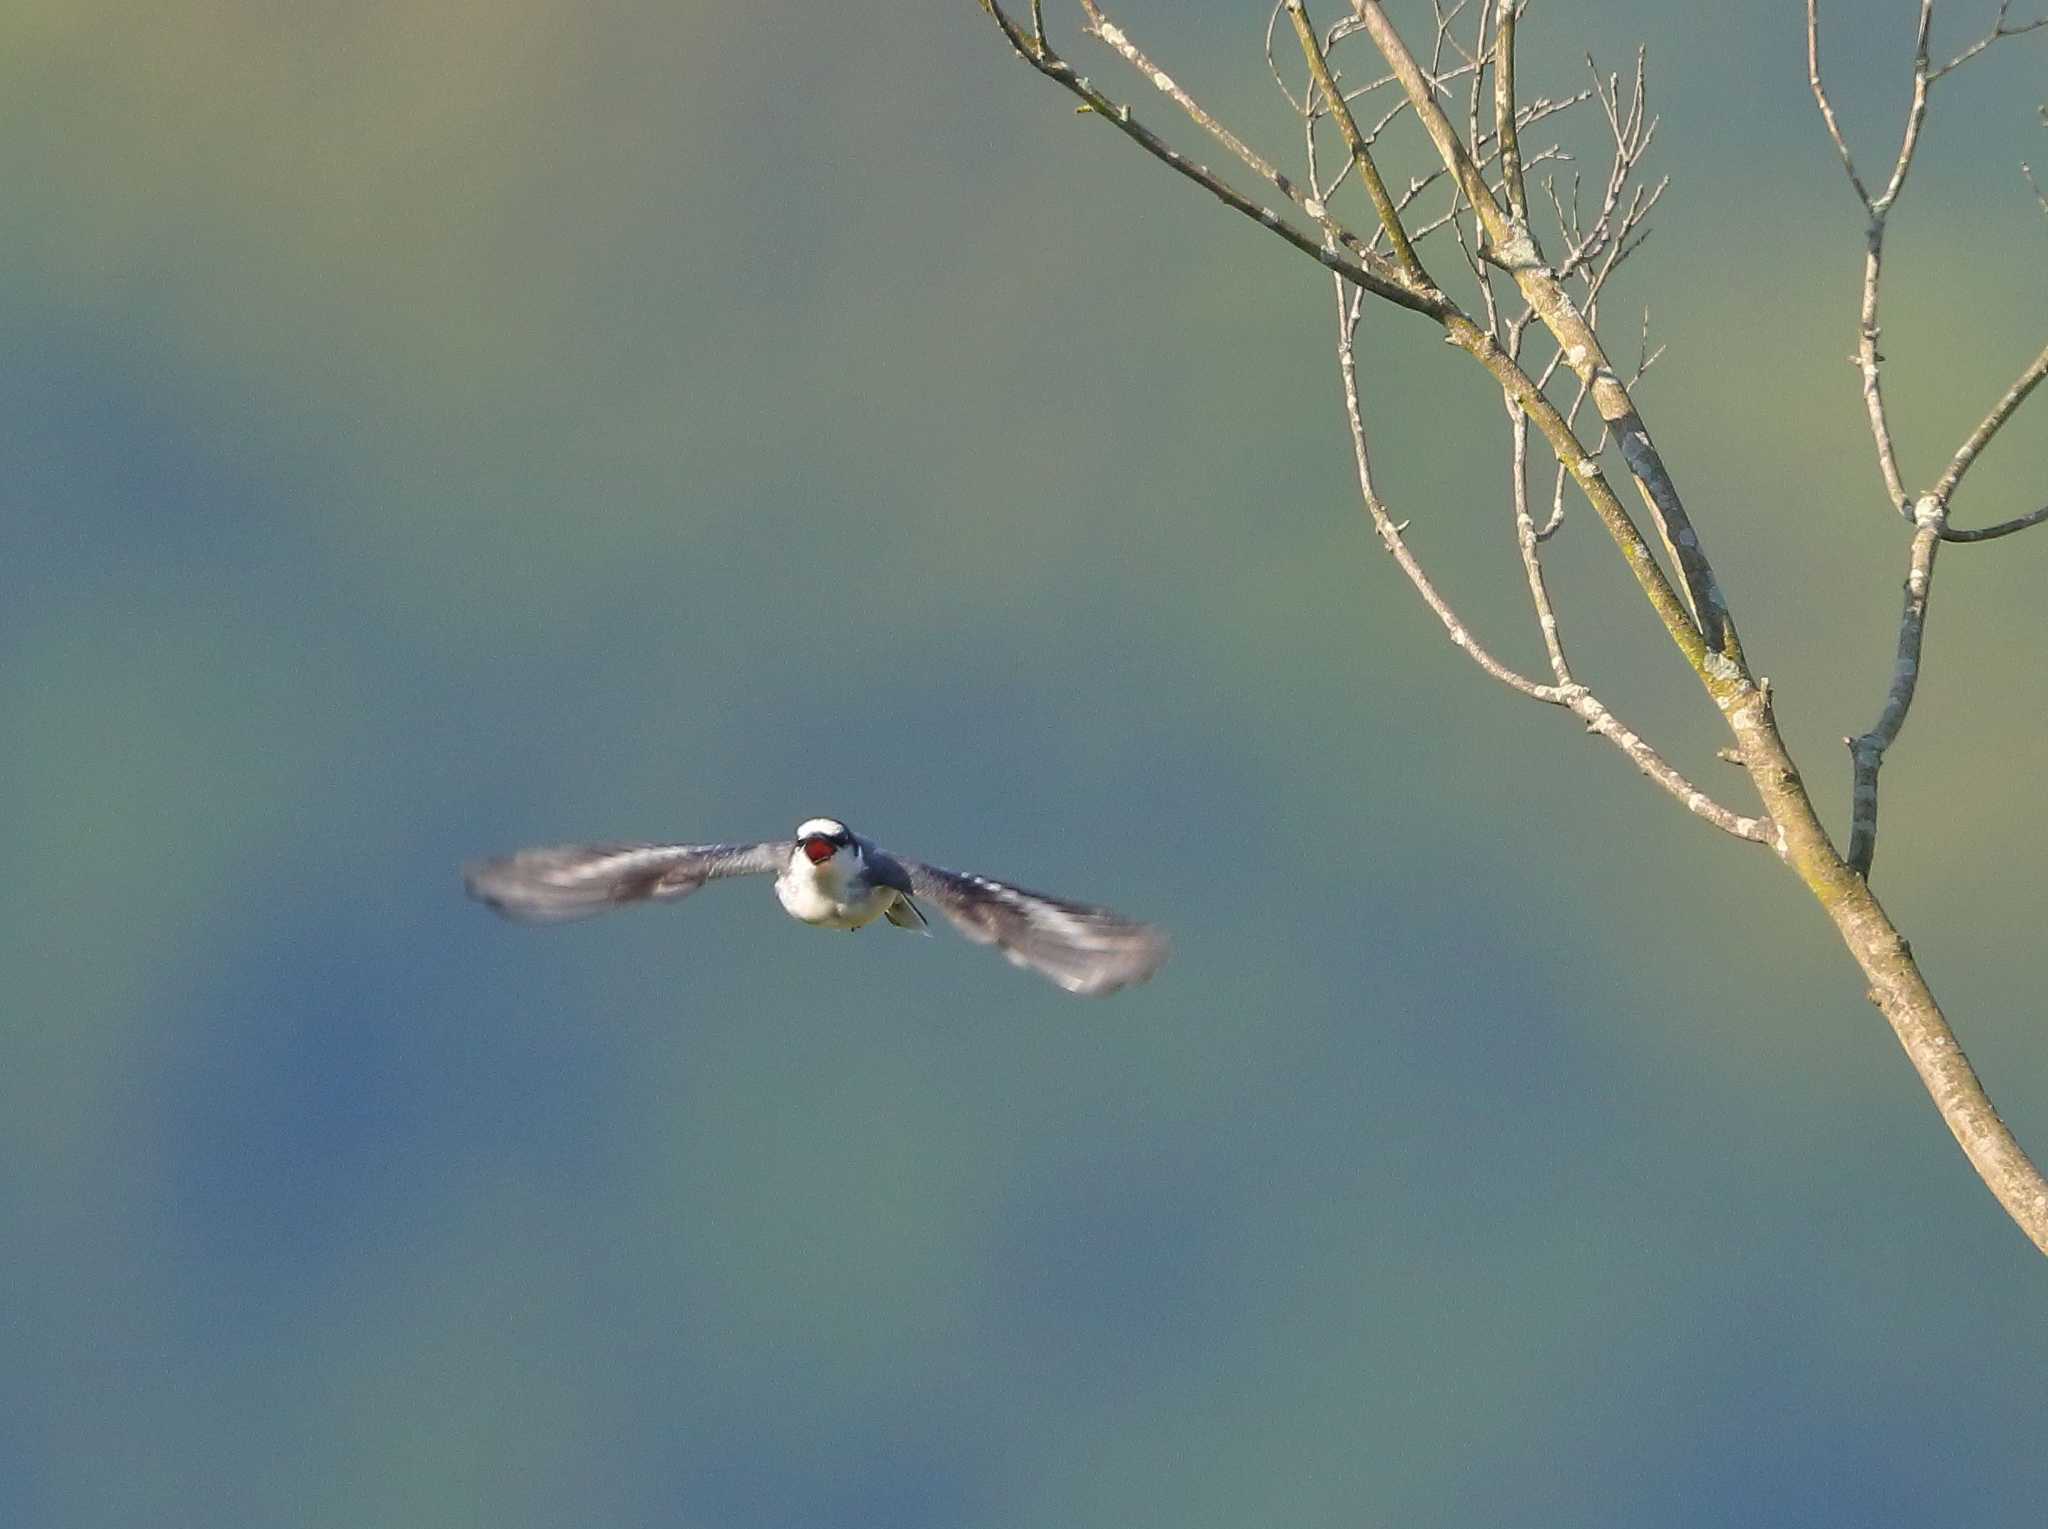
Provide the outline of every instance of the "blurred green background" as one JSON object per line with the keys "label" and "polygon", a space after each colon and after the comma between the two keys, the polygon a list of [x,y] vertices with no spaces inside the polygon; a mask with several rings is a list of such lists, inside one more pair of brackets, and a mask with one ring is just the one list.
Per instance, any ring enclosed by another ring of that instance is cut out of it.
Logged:
{"label": "blurred green background", "polygon": [[[0,1522],[27,1525],[2037,1524],[2047,1495],[2048,1295],[2040,1264],[1967,1170],[1817,910],[1769,860],[1690,821],[1566,718],[1510,700],[1448,646],[1370,537],[1349,486],[1318,271],[1163,172],[1014,61],[970,0],[888,7],[605,3],[63,4],[0,9],[0,443],[0,993]],[[1644,300],[1669,351],[1643,395],[1816,791],[1843,824],[1846,734],[1871,725],[1889,672],[1905,534],[1883,505],[1850,368],[1862,224],[1806,94],[1797,6],[1756,2],[1645,19],[1623,4],[1538,7],[1525,28],[1524,86],[1557,93],[1648,42],[1667,209],[1607,311],[1625,354]],[[2048,538],[1945,554],[1920,705],[1887,771],[1878,881],[2012,1124],[2048,1151],[2039,922],[2048,687],[2035,635]],[[830,811],[904,851],[1114,903],[1171,925],[1178,957],[1150,987],[1080,1004],[956,939],[826,938],[790,926],[758,883],[570,930],[503,927],[460,897],[463,858],[558,838],[764,836]],[[1885,348],[1908,478],[1921,484],[2048,333],[2047,226],[2016,165],[2048,152],[2040,40],[2009,44],[1946,83],[1894,234]],[[1415,320],[1376,312],[1365,339],[1382,485],[1441,581],[1498,652],[1539,665],[1507,534],[1495,398]],[[1598,526],[1576,509],[1553,554],[1583,674],[1686,769],[1747,806],[1696,688],[1630,594]],[[1120,18],[1188,86],[1286,156],[1296,139],[1260,58],[1261,8],[1145,0]],[[1839,5],[1829,58],[1867,172],[1896,148],[1911,6]],[[2048,413],[2037,401],[1972,475],[1957,519],[2000,520],[2048,493]],[[1163,127],[1159,102],[1062,16],[1069,52]],[[1990,22],[1988,3],[1942,16],[1947,52]]]}

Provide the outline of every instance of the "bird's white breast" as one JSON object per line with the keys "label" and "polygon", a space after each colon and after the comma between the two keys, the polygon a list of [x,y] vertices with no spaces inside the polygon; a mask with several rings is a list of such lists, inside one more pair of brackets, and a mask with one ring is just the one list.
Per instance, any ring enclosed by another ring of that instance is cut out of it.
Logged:
{"label": "bird's white breast", "polygon": [[850,854],[845,851],[822,864],[812,865],[800,850],[775,881],[775,891],[783,907],[792,917],[809,924],[849,930],[860,928],[883,915],[896,894],[890,888],[868,885]]}

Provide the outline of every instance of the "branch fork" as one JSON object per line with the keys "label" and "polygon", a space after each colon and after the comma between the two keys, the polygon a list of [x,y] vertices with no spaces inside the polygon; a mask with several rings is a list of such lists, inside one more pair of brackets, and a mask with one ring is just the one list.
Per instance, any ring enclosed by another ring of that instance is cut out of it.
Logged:
{"label": "branch fork", "polygon": [[[1155,158],[1336,275],[1339,374],[1362,498],[1378,537],[1452,640],[1488,675],[1523,697],[1569,710],[1693,813],[1736,838],[1768,845],[1827,912],[1947,1126],[1994,1197],[2037,1248],[2048,1254],[2048,1185],[1997,1114],[1900,934],[1870,890],[1879,767],[1907,718],[1916,687],[1935,560],[1942,541],[1990,541],[2048,521],[2048,505],[1976,532],[1949,526],[1950,503],[1973,462],[2048,373],[2048,347],[2025,369],[1922,494],[1905,490],[1883,395],[1878,302],[1886,221],[1905,186],[1935,83],[1998,41],[2048,27],[2048,18],[2013,25],[2005,0],[1990,32],[1937,68],[1929,48],[1934,0],[1920,0],[1903,142],[1884,187],[1874,195],[1858,171],[1821,77],[1817,2],[1807,0],[1809,86],[1867,220],[1856,364],[1885,494],[1914,524],[1893,680],[1877,723],[1851,740],[1853,821],[1848,855],[1837,853],[1779,731],[1768,683],[1753,676],[1715,573],[1631,389],[1655,358],[1645,338],[1635,376],[1625,383],[1596,335],[1601,288],[1644,235],[1643,220],[1664,186],[1629,188],[1656,124],[1644,114],[1641,55],[1627,106],[1616,75],[1556,109],[1598,98],[1616,149],[1592,224],[1581,219],[1576,171],[1569,211],[1553,182],[1544,183],[1567,257],[1549,264],[1529,220],[1528,170],[1562,151],[1525,152],[1521,133],[1550,112],[1517,102],[1514,47],[1522,0],[1477,0],[1470,42],[1452,30],[1468,1],[1439,5],[1427,64],[1408,48],[1378,0],[1350,0],[1351,16],[1320,35],[1301,0],[1279,0],[1267,43],[1269,63],[1278,10],[1286,11],[1311,77],[1306,91],[1287,94],[1304,120],[1309,169],[1305,185],[1282,173],[1203,108],[1091,0],[1079,0],[1087,28],[1231,156],[1315,224],[1320,239],[1182,155],[1053,52],[1035,0],[1028,33],[994,0],[979,0],[1018,55]],[[1432,583],[1373,485],[1354,347],[1366,296],[1433,321],[1500,386],[1510,428],[1512,528],[1552,679],[1537,681],[1493,656]],[[1761,804],[1757,814],[1736,814],[1687,781],[1575,677],[1541,565],[1541,547],[1561,522],[1566,478],[1601,520],[1640,591],[1734,735],[1724,756],[1744,768]],[[1374,154],[1379,132],[1404,110],[1420,123],[1441,164],[1391,196]],[[1600,469],[1599,453],[1611,437],[1678,575],[1675,586]],[[1474,280],[1477,304],[1462,307],[1429,272],[1419,246],[1434,232],[1447,229]],[[1539,527],[1528,503],[1527,430],[1533,422],[1557,463],[1551,513]],[[1346,91],[1328,58],[1338,40],[1368,36],[1387,69],[1360,89]],[[1333,209],[1336,190],[1355,175],[1380,226],[1369,238],[1346,226]],[[1318,170],[1317,125],[1334,123],[1347,148],[1344,166],[1325,182]],[[1440,182],[1450,187],[1449,210],[1411,229],[1404,220],[1418,197]],[[1385,87],[1399,97],[1369,131],[1360,126],[1352,104]],[[1537,325],[1556,351],[1533,375],[1523,360],[1525,340]],[[1602,423],[1600,441],[1589,451],[1574,423],[1589,399]],[[1545,391],[1561,365],[1578,384],[1567,413]],[[1452,124],[1457,85],[1465,91],[1463,128]]]}

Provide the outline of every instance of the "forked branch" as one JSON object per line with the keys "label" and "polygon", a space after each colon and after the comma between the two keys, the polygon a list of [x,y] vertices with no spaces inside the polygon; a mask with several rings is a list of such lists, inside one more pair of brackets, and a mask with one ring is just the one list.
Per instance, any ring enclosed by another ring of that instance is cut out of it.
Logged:
{"label": "forked branch", "polygon": [[2003,0],[1992,29],[1944,66],[1933,68],[1929,52],[1934,0],[1921,0],[1916,21],[1911,94],[1900,147],[1884,192],[1873,197],[1860,177],[1821,75],[1818,0],[1806,0],[1806,26],[1809,86],[1845,171],[1867,215],[1856,363],[1881,477],[1894,506],[1914,521],[1894,665],[1879,719],[1867,732],[1845,739],[1852,760],[1850,866],[1867,879],[1873,866],[1878,834],[1879,775],[1886,753],[1901,733],[1916,694],[1936,553],[1941,542],[1987,542],[2048,520],[2048,508],[1977,531],[1956,531],[1949,526],[1950,502],[1969,468],[2048,372],[2048,346],[2034,358],[1952,456],[1934,485],[1908,501],[1882,389],[1879,316],[1884,244],[1888,220],[1905,187],[1928,114],[1931,84],[1998,41],[2037,30],[2048,18],[2015,26],[2009,24],[2009,0]]}
{"label": "forked branch", "polygon": [[[1516,452],[1516,516],[1526,573],[1557,683],[1542,685],[1499,661],[1476,638],[1427,575],[1405,540],[1406,523],[1396,523],[1374,486],[1357,376],[1355,341],[1359,315],[1358,299],[1339,282],[1337,292],[1337,351],[1344,406],[1362,500],[1384,545],[1456,645],[1485,672],[1524,697],[1569,709],[1584,722],[1589,731],[1613,744],[1645,775],[1702,820],[1741,840],[1770,844],[1775,837],[1772,825],[1760,818],[1737,814],[1714,800],[1668,763],[1651,744],[1620,722],[1592,691],[1575,679],[1563,652],[1555,616],[1537,557],[1522,476],[1523,452]],[[1520,443],[1526,445],[1526,428],[1518,404],[1508,403]]]}
{"label": "forked branch", "polygon": [[[1058,56],[1038,20],[1022,30],[996,0],[978,0],[1020,56],[1147,152],[1339,276],[1339,368],[1362,494],[1380,537],[1455,642],[1494,678],[1527,697],[1571,709],[1698,815],[1737,836],[1767,842],[1827,912],[1947,1126],[1988,1188],[2035,1246],[2048,1254],[2048,1185],[1997,1115],[1905,943],[1859,871],[1835,850],[1779,731],[1769,687],[1752,676],[1714,572],[1630,391],[1594,334],[1598,285],[1626,253],[1654,191],[1621,195],[1612,179],[1590,225],[1554,197],[1568,252],[1562,265],[1548,263],[1528,221],[1528,110],[1517,101],[1513,57],[1518,0],[1478,0],[1471,41],[1452,37],[1449,22],[1465,5],[1441,6],[1426,62],[1407,47],[1377,0],[1351,0],[1352,17],[1325,36],[1315,32],[1302,0],[1283,0],[1311,77],[1301,98],[1312,156],[1316,116],[1326,112],[1346,139],[1347,165],[1327,186],[1289,181],[1197,104],[1091,0],[1081,0],[1091,29],[1238,159],[1318,222],[1321,241],[1182,156]],[[1431,319],[1500,386],[1512,429],[1516,540],[1553,678],[1541,683],[1494,658],[1432,585],[1372,484],[1353,344],[1358,306],[1365,294]],[[1709,802],[1574,679],[1537,550],[1551,524],[1537,528],[1527,505],[1525,422],[1532,422],[1615,542],[1633,579],[1729,728],[1764,813],[1745,818]],[[1862,368],[1881,469],[1894,504],[1915,519],[1914,553],[1898,668],[1915,675],[1935,554],[1942,540],[1988,540],[2048,519],[2048,508],[1975,533],[1946,529],[1947,496],[2048,369],[2048,353],[2036,360],[1949,462],[1944,490],[1907,503],[1877,382],[1876,294],[1883,220],[1906,182],[1932,83],[1997,40],[2034,27],[2010,24],[2004,7],[1991,35],[1937,70],[1928,59],[1932,0],[1922,0],[1906,136],[1884,190],[1873,196],[1858,174],[1820,78],[1817,21],[1809,9],[1809,76],[1827,126],[1875,232],[1868,244]],[[1391,85],[1402,99],[1379,123],[1405,110],[1423,126],[1442,165],[1390,198],[1374,152],[1378,128],[1360,124],[1330,48],[1352,32],[1370,37],[1386,67],[1365,90]],[[1532,376],[1521,360],[1521,336],[1539,322],[1616,442],[1680,574],[1682,599],[1566,414],[1544,390],[1556,362]],[[1431,282],[1415,246],[1428,230],[1403,223],[1418,188],[1440,176],[1456,190],[1447,226],[1474,260],[1480,302],[1469,312]],[[1380,256],[1335,218],[1327,195],[1352,174],[1364,185],[1394,256]],[[1647,139],[1639,77],[1634,99],[1624,106],[1618,80],[1596,90],[1630,171]],[[1878,760],[1904,721],[1913,695],[1910,681],[1891,695],[1863,750]],[[1467,83],[1462,132],[1444,110],[1451,79]],[[1496,274],[1511,280],[1526,310],[1505,314],[1493,288]]]}

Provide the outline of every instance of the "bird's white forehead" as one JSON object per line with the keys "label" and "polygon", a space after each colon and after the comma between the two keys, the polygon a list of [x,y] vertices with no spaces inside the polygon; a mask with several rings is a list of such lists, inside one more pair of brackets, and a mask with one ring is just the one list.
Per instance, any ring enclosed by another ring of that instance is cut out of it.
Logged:
{"label": "bird's white forehead", "polygon": [[831,837],[847,833],[846,826],[838,820],[827,817],[816,817],[804,821],[798,825],[795,831],[795,837],[802,839],[817,836]]}

